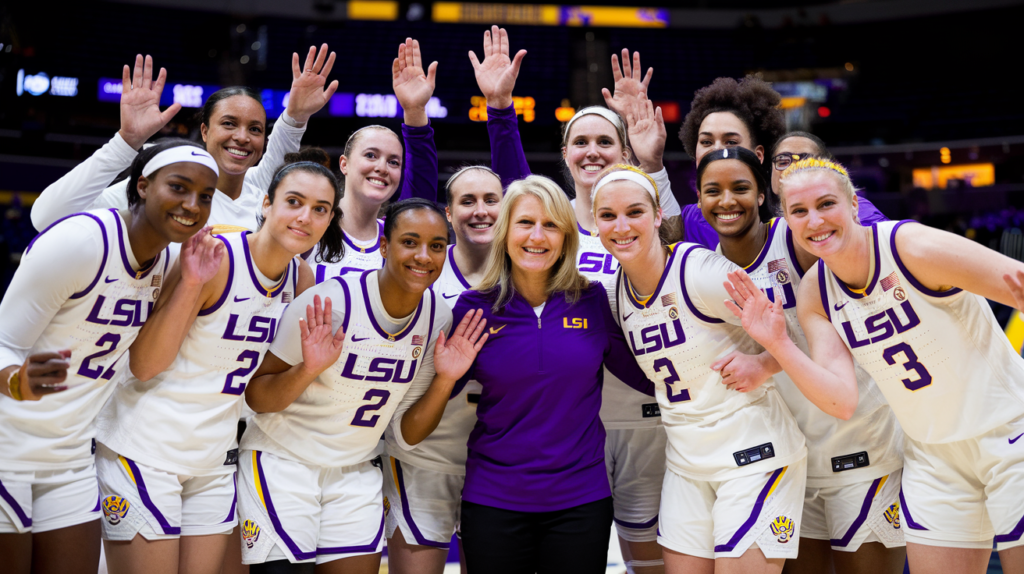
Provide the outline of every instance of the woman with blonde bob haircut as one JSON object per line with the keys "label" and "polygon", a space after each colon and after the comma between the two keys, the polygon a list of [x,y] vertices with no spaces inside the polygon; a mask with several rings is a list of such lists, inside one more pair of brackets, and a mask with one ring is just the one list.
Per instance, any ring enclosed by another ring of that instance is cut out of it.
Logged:
{"label": "woman with blonde bob haircut", "polygon": [[468,571],[493,573],[604,572],[613,509],[604,462],[605,431],[599,416],[604,365],[634,389],[650,394],[653,387],[637,366],[614,318],[605,289],[600,283],[590,282],[576,270],[577,224],[571,204],[556,183],[538,175],[510,184],[495,225],[494,239],[481,285],[460,295],[453,312],[458,318],[477,308],[484,309],[491,344],[484,347],[462,382],[475,379],[481,386],[476,423],[468,442],[465,485],[462,493],[461,530]]}

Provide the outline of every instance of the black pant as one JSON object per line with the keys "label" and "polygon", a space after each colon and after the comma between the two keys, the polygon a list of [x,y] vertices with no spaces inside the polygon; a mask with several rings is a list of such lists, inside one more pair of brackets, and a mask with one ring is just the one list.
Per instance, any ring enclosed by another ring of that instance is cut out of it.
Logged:
{"label": "black pant", "polygon": [[606,571],[608,546],[613,515],[612,498],[608,498],[563,510],[546,512],[528,512],[512,511],[461,501],[461,536],[469,574],[549,574],[602,573]]}

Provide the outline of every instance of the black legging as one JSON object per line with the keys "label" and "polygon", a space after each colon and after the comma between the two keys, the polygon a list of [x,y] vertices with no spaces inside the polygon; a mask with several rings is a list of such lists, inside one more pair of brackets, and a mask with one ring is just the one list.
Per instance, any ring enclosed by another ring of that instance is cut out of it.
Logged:
{"label": "black legging", "polygon": [[461,536],[469,574],[529,574],[602,573],[606,571],[608,546],[613,515],[612,498],[608,498],[563,510],[546,512],[525,512],[505,510],[463,501],[461,508]]}

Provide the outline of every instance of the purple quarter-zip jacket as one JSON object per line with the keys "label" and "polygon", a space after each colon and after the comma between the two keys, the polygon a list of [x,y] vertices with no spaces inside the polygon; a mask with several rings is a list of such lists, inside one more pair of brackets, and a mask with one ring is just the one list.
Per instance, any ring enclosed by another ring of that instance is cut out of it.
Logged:
{"label": "purple quarter-zip jacket", "polygon": [[478,421],[470,435],[463,500],[508,510],[534,512],[560,510],[603,499],[611,495],[604,463],[605,430],[599,418],[603,365],[636,390],[653,396],[654,386],[638,366],[610,309],[605,289],[597,282],[591,284],[576,304],[568,305],[562,293],[551,294],[539,318],[528,302],[517,294],[496,314],[490,310],[498,292],[466,291],[461,295],[453,311],[456,323],[468,312],[483,308],[490,336],[463,380],[478,380],[483,388],[477,410]]}

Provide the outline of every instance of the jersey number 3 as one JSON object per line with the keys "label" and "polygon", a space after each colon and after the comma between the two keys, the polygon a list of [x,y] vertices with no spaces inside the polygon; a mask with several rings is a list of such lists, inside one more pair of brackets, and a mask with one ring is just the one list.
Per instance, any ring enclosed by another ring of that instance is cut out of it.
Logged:
{"label": "jersey number 3", "polygon": [[932,384],[932,377],[924,365],[919,362],[916,354],[907,343],[902,342],[887,348],[883,352],[883,357],[887,364],[892,365],[896,365],[896,355],[903,353],[906,359],[903,365],[906,371],[915,371],[919,377],[915,380],[905,379],[901,380],[902,384],[909,390],[916,391]]}

